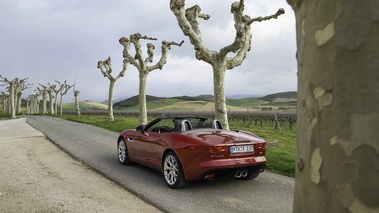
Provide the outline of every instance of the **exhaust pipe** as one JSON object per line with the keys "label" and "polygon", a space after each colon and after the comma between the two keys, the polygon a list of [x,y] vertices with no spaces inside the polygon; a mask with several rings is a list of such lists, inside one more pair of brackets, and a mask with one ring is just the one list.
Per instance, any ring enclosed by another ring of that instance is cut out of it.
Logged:
{"label": "exhaust pipe", "polygon": [[241,175],[242,177],[246,177],[248,175],[248,171],[247,170],[243,170]]}
{"label": "exhaust pipe", "polygon": [[242,172],[241,171],[237,171],[234,176],[234,177],[239,178],[242,176]]}

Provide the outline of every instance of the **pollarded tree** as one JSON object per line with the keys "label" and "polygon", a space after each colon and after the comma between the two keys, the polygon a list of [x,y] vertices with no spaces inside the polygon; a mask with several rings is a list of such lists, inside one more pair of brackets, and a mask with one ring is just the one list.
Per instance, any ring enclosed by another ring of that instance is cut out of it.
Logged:
{"label": "pollarded tree", "polygon": [[54,100],[54,114],[56,114],[57,116],[58,112],[58,106],[57,104],[58,94],[60,94],[60,93],[63,89],[64,88],[64,84],[63,84],[60,82],[55,80],[55,81],[57,84],[57,86],[53,87],[53,92],[55,93]]}
{"label": "pollarded tree", "polygon": [[[159,61],[155,65],[149,66],[147,65],[153,62],[155,46],[151,43],[147,43],[147,51],[148,57],[145,59],[142,58],[142,53],[140,41],[141,39],[148,40],[156,40],[158,39],[145,36],[141,36],[140,32],[130,36],[130,39],[122,37],[119,41],[124,47],[123,55],[124,59],[137,68],[139,72],[139,95],[140,117],[140,124],[143,125],[147,124],[147,118],[146,95],[146,82],[148,74],[152,71],[158,69],[162,69],[166,63],[167,55],[168,51],[171,49],[171,45],[176,45],[180,47],[184,41],[180,43],[163,41],[162,43],[161,50],[162,55]],[[130,44],[133,43],[135,50],[135,56],[132,56],[130,52]]]}
{"label": "pollarded tree", "polygon": [[37,93],[28,96],[28,107],[27,112],[30,114],[38,114],[39,112],[39,102],[40,104],[39,98],[40,94],[39,92],[35,92]]}
{"label": "pollarded tree", "polygon": [[46,88],[46,90],[49,96],[50,105],[49,106],[50,110],[50,114],[55,114],[54,111],[54,104],[53,102],[54,94],[53,94],[56,87],[56,85],[51,85],[49,82]]}
{"label": "pollarded tree", "polygon": [[37,87],[38,92],[41,94],[42,94],[42,107],[43,111],[42,114],[47,114],[47,106],[46,102],[47,98],[47,86],[45,86],[41,84],[39,84],[42,88]]}
{"label": "pollarded tree", "polygon": [[112,72],[111,59],[112,58],[108,57],[109,58],[103,61],[99,61],[98,64],[97,68],[101,70],[102,74],[110,80],[109,92],[108,101],[108,116],[110,121],[112,121],[114,120],[113,111],[113,92],[115,83],[117,80],[125,75],[125,73],[127,66],[128,62],[127,59],[124,59],[123,62],[123,68],[121,72],[117,75],[117,77],[112,76]]}
{"label": "pollarded tree", "polygon": [[[211,16],[201,13],[201,8],[197,5],[187,9],[185,9],[185,0],[170,0],[170,7],[177,19],[179,25],[185,36],[188,36],[191,43],[194,46],[196,58],[210,64],[213,69],[213,73],[215,113],[215,117],[220,120],[224,127],[224,128],[229,129],[224,88],[224,79],[226,70],[229,70],[241,65],[251,47],[251,41],[252,35],[250,31],[251,24],[255,22],[259,22],[276,18],[282,14],[284,14],[284,9],[279,9],[276,14],[270,16],[264,17],[251,18],[247,15],[244,14],[244,0],[240,0],[240,2],[234,2],[231,7],[231,11],[234,17],[236,35],[233,43],[220,49],[219,52],[210,50],[203,45],[198,19],[201,18],[207,21]],[[226,56],[231,53],[235,55],[231,57]]]}
{"label": "pollarded tree", "polygon": [[63,96],[67,94],[67,92],[75,85],[70,85],[66,83],[68,82],[64,81],[63,85],[63,89],[60,92],[60,115],[64,114],[63,113],[63,109],[62,104],[63,100]]}
{"label": "pollarded tree", "polygon": [[15,85],[18,80],[18,78],[16,78],[12,80],[10,80],[0,75],[0,82],[5,83],[1,85],[0,86],[4,86],[8,85],[9,97],[9,112],[10,114],[12,119],[15,118],[16,118],[16,114],[15,99],[15,94],[14,96],[15,90]]}
{"label": "pollarded tree", "polygon": [[15,100],[16,113],[18,114],[21,113],[21,109],[22,91],[23,91],[33,84],[28,84],[26,81],[29,79],[27,78],[24,79],[17,79],[17,81],[15,81]]}
{"label": "pollarded tree", "polygon": [[297,155],[297,163],[295,181],[294,212],[379,212],[379,102],[379,5],[377,0],[360,1],[356,0],[347,1],[333,0],[314,1],[310,0],[287,0],[295,11],[297,36],[298,82]]}

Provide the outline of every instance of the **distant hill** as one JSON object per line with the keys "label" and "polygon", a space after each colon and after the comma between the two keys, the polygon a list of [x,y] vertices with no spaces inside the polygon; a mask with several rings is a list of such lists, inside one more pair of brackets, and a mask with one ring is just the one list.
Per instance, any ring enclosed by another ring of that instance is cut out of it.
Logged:
{"label": "distant hill", "polygon": [[297,92],[295,91],[291,91],[289,92],[285,92],[272,94],[259,98],[260,100],[267,101],[268,103],[268,105],[285,105],[296,106],[297,104]]}
{"label": "distant hill", "polygon": [[[101,103],[97,102],[93,102],[86,100],[88,101],[83,102],[79,102],[80,109],[83,110],[99,110],[108,109],[108,105],[106,104]],[[66,104],[63,104],[63,109],[68,110],[74,110],[74,103],[70,103]]]}
{"label": "distant hill", "polygon": [[[189,96],[180,96],[167,98],[163,97],[159,97],[147,95],[146,98],[148,111],[149,110],[211,110],[214,106],[214,95],[201,95],[193,97]],[[246,110],[247,108],[252,109],[261,110],[262,107],[273,106],[277,107],[282,106],[296,106],[297,102],[297,92],[284,92],[280,93],[273,94],[258,98],[254,97],[234,99],[228,98],[227,97],[226,102],[228,109],[235,110]],[[138,95],[137,95],[116,103],[114,105],[114,109],[118,109],[139,110],[139,99]]]}

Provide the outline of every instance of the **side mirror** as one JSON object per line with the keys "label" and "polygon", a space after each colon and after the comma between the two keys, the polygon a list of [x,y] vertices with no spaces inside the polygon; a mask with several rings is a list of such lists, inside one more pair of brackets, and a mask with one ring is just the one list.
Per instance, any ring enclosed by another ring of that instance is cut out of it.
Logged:
{"label": "side mirror", "polygon": [[146,127],[144,125],[140,125],[136,127],[136,131],[141,131]]}

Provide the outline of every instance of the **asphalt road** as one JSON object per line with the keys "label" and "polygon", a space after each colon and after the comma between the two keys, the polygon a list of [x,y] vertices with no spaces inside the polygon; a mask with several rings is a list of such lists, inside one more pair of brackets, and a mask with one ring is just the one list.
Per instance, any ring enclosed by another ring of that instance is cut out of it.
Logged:
{"label": "asphalt road", "polygon": [[[192,182],[188,187],[178,190],[174,190],[167,187],[163,177],[160,173],[137,164],[126,166],[121,165],[118,161],[116,144],[118,133],[89,125],[72,122],[51,117],[39,116],[27,116],[27,123],[42,132],[52,141],[75,158],[93,168],[101,173],[106,177],[120,184],[139,197],[144,200],[165,212],[185,213],[199,212],[215,213],[224,212],[271,212],[292,212],[292,208],[294,187],[294,179],[264,171],[258,178],[250,181],[243,181],[235,179],[210,181],[200,181]],[[115,197],[114,200],[116,203],[119,198]]]}

